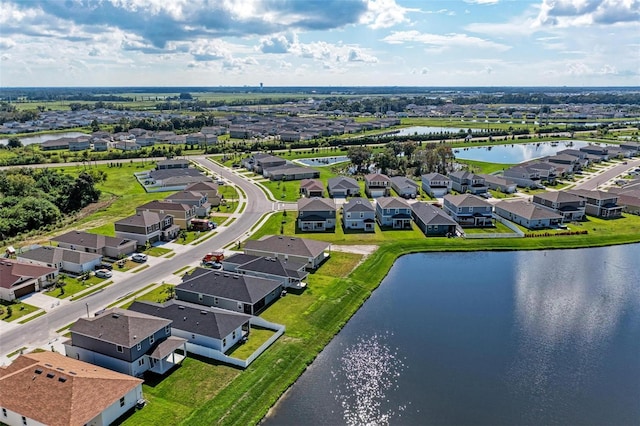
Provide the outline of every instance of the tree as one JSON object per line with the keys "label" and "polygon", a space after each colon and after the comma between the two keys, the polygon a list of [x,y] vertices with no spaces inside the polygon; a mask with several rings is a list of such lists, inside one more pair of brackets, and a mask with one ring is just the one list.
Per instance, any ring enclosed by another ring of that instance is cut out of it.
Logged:
{"label": "tree", "polygon": [[96,132],[100,130],[100,128],[99,124],[95,118],[91,123],[90,126],[93,132]]}
{"label": "tree", "polygon": [[8,148],[19,148],[23,146],[23,145],[20,139],[16,137],[12,137],[10,138],[9,139],[7,145]]}
{"label": "tree", "polygon": [[359,170],[368,166],[371,158],[372,150],[369,146],[353,146],[348,149],[347,155],[350,160],[355,167]]}

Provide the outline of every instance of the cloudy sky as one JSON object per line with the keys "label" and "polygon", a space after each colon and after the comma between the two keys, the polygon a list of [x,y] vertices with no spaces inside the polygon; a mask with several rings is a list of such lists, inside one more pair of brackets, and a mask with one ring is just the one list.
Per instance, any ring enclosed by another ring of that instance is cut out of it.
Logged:
{"label": "cloudy sky", "polygon": [[266,86],[346,86],[353,85],[398,86],[636,86],[640,85],[640,0],[0,0],[0,86],[258,86],[261,82]]}

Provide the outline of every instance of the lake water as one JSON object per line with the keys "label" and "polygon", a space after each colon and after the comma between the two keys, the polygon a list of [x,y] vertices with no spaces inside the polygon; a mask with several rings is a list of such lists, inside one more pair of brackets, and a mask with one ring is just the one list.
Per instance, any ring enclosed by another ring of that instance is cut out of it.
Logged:
{"label": "lake water", "polygon": [[560,142],[547,142],[506,145],[482,146],[454,149],[454,154],[456,158],[462,159],[505,164],[516,164],[527,161],[546,156],[554,155],[559,151],[566,149],[578,149],[589,144],[584,141],[562,141]]}
{"label": "lake water", "polygon": [[[448,127],[426,126],[413,126],[401,129],[393,135],[405,136],[409,136],[419,134],[425,134],[448,133],[459,133],[460,130],[462,130],[466,133],[462,137],[466,136],[467,128],[464,129],[455,127]],[[483,131],[480,129],[472,129],[472,131]]]}
{"label": "lake water", "polygon": [[338,163],[343,162],[349,161],[349,157],[345,156],[339,156],[335,157],[330,157],[308,158],[295,160],[298,162],[303,164],[307,166],[326,166]]}
{"label": "lake water", "polygon": [[372,296],[337,335],[262,423],[266,425],[577,425],[638,425],[640,419],[640,244],[590,249],[542,251],[414,254],[400,257]]}
{"label": "lake water", "polygon": [[[34,136],[26,137],[19,137],[23,145],[38,144],[51,140],[54,140],[66,137],[91,136],[87,134],[80,132],[62,132],[64,133],[47,134],[43,134]],[[6,145],[8,139],[0,139],[0,143]]]}

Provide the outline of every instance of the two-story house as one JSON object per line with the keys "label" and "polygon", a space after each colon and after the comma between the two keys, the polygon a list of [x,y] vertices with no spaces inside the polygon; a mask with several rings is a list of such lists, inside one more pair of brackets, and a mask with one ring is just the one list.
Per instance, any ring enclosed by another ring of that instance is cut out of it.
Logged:
{"label": "two-story house", "polygon": [[371,174],[364,175],[365,185],[365,192],[368,197],[375,198],[382,197],[386,197],[390,195],[391,181],[389,177],[383,174],[379,173],[375,173]]}
{"label": "two-story house", "polygon": [[603,161],[607,161],[609,158],[609,154],[607,146],[602,146],[590,144],[579,149],[579,150],[588,154],[594,155],[600,157]]}
{"label": "two-story house", "polygon": [[155,200],[147,203],[136,208],[136,213],[141,213],[145,211],[156,212],[162,217],[170,214],[173,218],[173,222],[182,229],[189,229],[192,219],[196,217],[196,207],[182,203],[175,203],[168,201],[161,201]]}
{"label": "two-story house", "polygon": [[446,176],[439,173],[431,173],[422,175],[421,179],[422,189],[428,194],[432,197],[440,198],[450,192],[452,185],[451,180]]}
{"label": "two-story house", "polygon": [[220,205],[221,197],[219,193],[219,187],[217,183],[208,181],[204,181],[200,182],[195,182],[190,184],[186,186],[185,191],[191,191],[198,192],[202,194],[207,196],[207,200],[211,205],[215,207]]}
{"label": "two-story house", "polygon": [[623,206],[618,205],[618,195],[608,192],[597,190],[586,190],[574,189],[566,191],[584,199],[586,203],[585,208],[585,213],[589,215],[604,218],[618,218],[622,216]]}
{"label": "two-story house", "polygon": [[444,197],[443,210],[453,218],[456,222],[462,226],[477,227],[493,226],[492,205],[485,200],[477,196],[470,194],[453,195],[449,194]]}
{"label": "two-story house", "polygon": [[156,170],[175,169],[189,168],[190,162],[186,159],[169,159],[165,160],[161,160],[156,163]]}
{"label": "two-story house", "polygon": [[274,257],[255,256],[239,253],[223,259],[222,263],[225,271],[235,272],[252,276],[265,278],[281,282],[282,286],[286,288],[301,289],[307,286],[305,281],[308,275],[306,268],[306,263]]}
{"label": "two-story house", "polygon": [[361,230],[367,232],[375,232],[375,209],[368,199],[359,197],[354,197],[342,206],[342,219],[344,230]]}
{"label": "two-story house", "polygon": [[516,165],[503,171],[503,177],[512,181],[518,186],[526,188],[543,188],[544,186],[541,181],[540,172],[537,168],[530,167],[525,165]]}
{"label": "two-story house", "polygon": [[64,343],[67,356],[129,375],[138,377],[148,370],[162,375],[185,358],[175,353],[177,349],[186,350],[185,345],[186,340],[178,337],[171,336],[171,321],[161,318],[118,308],[111,308],[91,318],[80,318],[70,327],[71,339]]}
{"label": "two-story house", "polygon": [[186,191],[179,191],[164,198],[166,201],[170,201],[174,203],[180,203],[195,207],[195,214],[199,217],[208,217],[211,210],[211,205],[208,201],[206,193],[184,190]]}
{"label": "two-story house", "polygon": [[334,230],[336,225],[336,206],[333,199],[316,198],[303,198],[298,200],[298,210],[297,225],[300,230],[305,231],[319,231]]}
{"label": "two-story house", "polygon": [[487,192],[488,188],[483,177],[467,171],[455,171],[457,172],[450,173],[449,176],[452,185],[452,189],[462,194],[467,193],[476,194],[482,194]]}
{"label": "two-story house", "polygon": [[584,198],[578,196],[565,191],[552,191],[533,195],[533,203],[558,213],[563,216],[563,222],[572,221],[579,221],[584,219],[586,208],[586,202]]}
{"label": "two-story house", "polygon": [[137,245],[144,246],[148,243],[151,244],[160,241],[170,241],[174,239],[179,235],[180,227],[173,223],[173,216],[169,214],[162,214],[152,211],[141,211],[141,212],[115,222],[115,233],[117,237],[130,239],[136,241]]}
{"label": "two-story house", "polygon": [[411,229],[412,215],[411,205],[404,199],[397,197],[381,197],[376,200],[376,219],[381,227],[390,227],[394,229]]}

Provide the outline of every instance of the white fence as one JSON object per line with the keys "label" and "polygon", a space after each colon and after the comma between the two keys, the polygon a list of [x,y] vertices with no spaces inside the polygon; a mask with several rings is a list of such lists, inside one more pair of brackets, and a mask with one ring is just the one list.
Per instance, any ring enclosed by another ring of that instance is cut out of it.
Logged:
{"label": "white fence", "polygon": [[245,360],[228,356],[217,350],[187,342],[186,347],[188,353],[193,353],[205,357],[233,365],[243,368],[246,368],[285,332],[285,326],[269,322],[259,317],[252,317],[249,324],[276,331],[275,333]]}
{"label": "white fence", "polygon": [[494,219],[499,222],[503,224],[507,227],[513,231],[513,233],[464,233],[463,231],[462,237],[466,239],[484,239],[507,238],[520,238],[524,237],[524,232],[519,229],[515,224],[501,217],[494,214]]}

